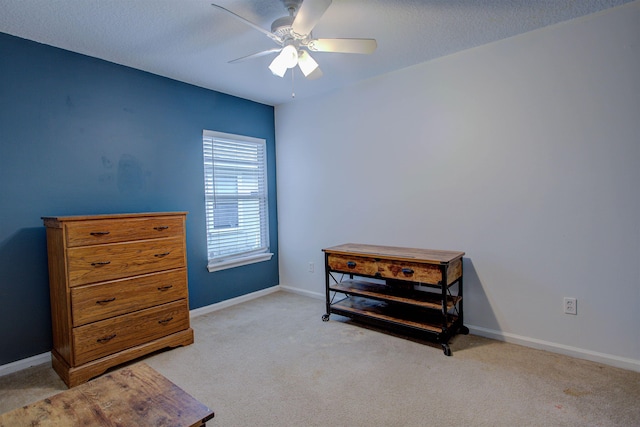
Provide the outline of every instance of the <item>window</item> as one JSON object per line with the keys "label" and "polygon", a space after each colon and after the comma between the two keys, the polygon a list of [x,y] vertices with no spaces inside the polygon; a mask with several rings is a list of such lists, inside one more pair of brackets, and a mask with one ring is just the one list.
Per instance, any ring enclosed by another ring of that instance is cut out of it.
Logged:
{"label": "window", "polygon": [[266,165],[266,141],[261,139],[204,130],[203,135],[203,143],[205,186],[206,220],[208,255],[208,268],[210,272],[271,259],[273,254],[269,253],[268,208]]}

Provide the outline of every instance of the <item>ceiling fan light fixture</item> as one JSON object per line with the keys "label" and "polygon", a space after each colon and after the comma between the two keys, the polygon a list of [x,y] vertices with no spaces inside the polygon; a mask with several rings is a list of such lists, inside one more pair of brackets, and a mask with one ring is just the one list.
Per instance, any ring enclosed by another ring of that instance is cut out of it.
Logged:
{"label": "ceiling fan light fixture", "polygon": [[298,64],[305,77],[307,77],[313,73],[318,67],[318,63],[305,51],[301,50],[298,56]]}
{"label": "ceiling fan light fixture", "polygon": [[279,54],[271,63],[269,66],[269,68],[273,74],[279,77],[283,77],[286,72],[288,68],[286,66],[280,58]]}
{"label": "ceiling fan light fixture", "polygon": [[283,48],[281,52],[278,56],[286,67],[287,68],[293,68],[297,65],[298,61],[298,52],[296,48],[293,44],[289,44]]}
{"label": "ceiling fan light fixture", "polygon": [[293,44],[287,44],[270,64],[269,68],[273,74],[278,76],[283,77],[287,70],[295,67],[298,63],[298,52],[296,48]]}

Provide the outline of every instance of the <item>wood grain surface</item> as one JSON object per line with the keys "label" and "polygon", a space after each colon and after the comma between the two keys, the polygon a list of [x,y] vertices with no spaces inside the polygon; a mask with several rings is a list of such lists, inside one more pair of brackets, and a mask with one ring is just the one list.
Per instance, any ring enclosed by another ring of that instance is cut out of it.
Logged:
{"label": "wood grain surface", "polygon": [[109,368],[165,347],[193,344],[193,332],[189,323],[187,261],[185,226],[186,213],[181,212],[54,217],[43,217],[47,235],[53,341],[52,366],[70,388],[102,373]]}
{"label": "wood grain surface", "polygon": [[436,264],[449,263],[464,256],[465,252],[424,249],[386,246],[348,243],[324,249],[322,250],[327,253],[343,254],[347,255],[360,254],[374,258],[379,257],[387,259],[391,259]]}
{"label": "wood grain surface", "polygon": [[144,363],[139,363],[106,375],[82,385],[37,402],[0,415],[0,427],[12,427],[35,426],[43,427],[104,426],[164,426],[187,427],[202,426],[215,415],[213,411]]}

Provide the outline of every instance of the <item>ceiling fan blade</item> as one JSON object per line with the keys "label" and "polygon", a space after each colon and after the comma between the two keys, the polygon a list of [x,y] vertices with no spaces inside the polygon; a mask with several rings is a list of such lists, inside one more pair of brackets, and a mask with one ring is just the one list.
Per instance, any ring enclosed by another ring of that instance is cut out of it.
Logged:
{"label": "ceiling fan blade", "polygon": [[213,3],[210,5],[224,11],[237,19],[242,22],[261,32],[276,42],[282,45],[283,41],[280,37],[275,34],[264,29],[255,24],[250,21],[223,7]]}
{"label": "ceiling fan blade", "polygon": [[292,31],[299,36],[303,37],[311,33],[312,30],[321,18],[332,2],[332,0],[304,0],[301,5],[292,24]]}
{"label": "ceiling fan blade", "polygon": [[305,51],[301,50],[299,54],[298,61],[298,65],[304,75],[308,79],[313,80],[322,77],[322,72],[319,67],[316,61]]}
{"label": "ceiling fan blade", "polygon": [[259,52],[242,57],[230,61],[227,63],[237,63],[256,58],[264,56],[270,54],[274,53],[279,52],[283,49],[281,48],[275,48],[271,49]]}
{"label": "ceiling fan blade", "polygon": [[339,39],[317,39],[311,40],[307,46],[309,50],[319,52],[351,53],[366,54],[371,54],[377,49],[377,43],[375,39],[347,39],[341,38]]}

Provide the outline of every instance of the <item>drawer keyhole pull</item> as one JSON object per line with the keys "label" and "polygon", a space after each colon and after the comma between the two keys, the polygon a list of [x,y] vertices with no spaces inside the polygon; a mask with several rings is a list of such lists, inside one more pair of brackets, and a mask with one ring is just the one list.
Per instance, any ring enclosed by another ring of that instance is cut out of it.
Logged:
{"label": "drawer keyhole pull", "polygon": [[406,275],[410,275],[414,274],[414,270],[410,268],[402,268],[402,273]]}
{"label": "drawer keyhole pull", "polygon": [[163,319],[158,321],[159,324],[166,324],[172,320],[173,320],[173,317],[168,317],[170,318]]}
{"label": "drawer keyhole pull", "polygon": [[170,285],[165,285],[167,286],[158,287],[157,289],[160,291],[165,291],[170,289],[174,286]]}
{"label": "drawer keyhole pull", "polygon": [[101,236],[108,235],[111,233],[108,231],[102,231],[98,232],[90,232],[90,235],[95,236]]}
{"label": "drawer keyhole pull", "polygon": [[166,253],[155,254],[154,256],[159,258],[164,257],[170,254],[170,252],[164,252]]}
{"label": "drawer keyhole pull", "polygon": [[116,300],[115,296],[110,298],[96,301],[96,304],[105,304]]}
{"label": "drawer keyhole pull", "polygon": [[352,261],[347,262],[347,267],[352,269],[356,267],[356,263]]}
{"label": "drawer keyhole pull", "polygon": [[116,334],[111,334],[113,335],[106,336],[102,338],[97,339],[97,342],[100,343],[105,343],[111,340],[116,337]]}
{"label": "drawer keyhole pull", "polygon": [[170,227],[166,226],[158,226],[153,228],[158,231],[162,231],[167,229]]}
{"label": "drawer keyhole pull", "polygon": [[97,267],[110,264],[110,261],[103,261],[101,262],[95,262],[91,263],[92,266]]}

